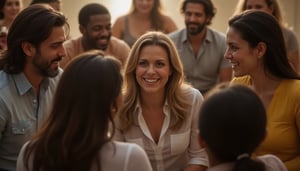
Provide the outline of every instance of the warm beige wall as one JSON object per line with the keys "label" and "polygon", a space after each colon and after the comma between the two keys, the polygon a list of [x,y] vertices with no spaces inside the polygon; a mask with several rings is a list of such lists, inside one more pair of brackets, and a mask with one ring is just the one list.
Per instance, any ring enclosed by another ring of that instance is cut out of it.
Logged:
{"label": "warm beige wall", "polygon": [[[64,14],[68,17],[71,28],[71,36],[75,36],[80,35],[78,28],[77,20],[78,12],[82,6],[88,3],[93,2],[97,2],[101,3],[105,5],[110,9],[112,16],[112,22],[114,22],[117,16],[121,15],[121,13],[116,13],[115,9],[123,9],[124,14],[127,10],[129,5],[123,3],[127,1],[129,2],[132,0],[62,0],[63,4],[63,10]],[[224,32],[226,31],[227,23],[228,18],[232,15],[236,4],[238,0],[213,0],[214,3],[217,9],[217,13],[213,21],[212,27],[217,30]],[[299,41],[300,39],[300,10],[296,10],[300,8],[300,0],[279,0],[282,6],[282,10],[284,13],[284,17],[290,27],[292,27],[297,34]],[[184,27],[183,19],[179,11],[179,4],[180,0],[161,0],[161,1],[165,8],[168,14],[170,14],[180,28]],[[25,7],[32,0],[24,0]]]}

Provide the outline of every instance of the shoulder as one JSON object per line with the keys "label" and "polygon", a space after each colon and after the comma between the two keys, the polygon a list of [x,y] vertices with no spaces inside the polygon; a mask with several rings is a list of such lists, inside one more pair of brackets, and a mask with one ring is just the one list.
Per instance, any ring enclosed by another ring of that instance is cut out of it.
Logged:
{"label": "shoulder", "polygon": [[148,158],[146,152],[138,145],[134,143],[122,142],[115,141],[116,150],[122,151],[124,152],[123,157],[124,155],[123,161],[125,157],[126,159],[124,160],[126,160],[130,163],[141,164],[141,165],[145,164],[145,165],[149,164]]}
{"label": "shoulder", "polygon": [[113,27],[119,27],[119,28],[124,26],[125,21],[128,17],[128,15],[124,15],[117,17],[113,25]]}
{"label": "shoulder", "polygon": [[169,38],[174,41],[175,44],[180,42],[182,40],[186,38],[186,33],[185,29],[181,29],[179,30],[178,30],[168,34]]}
{"label": "shoulder", "polygon": [[266,168],[265,170],[268,171],[287,171],[287,170],[283,162],[277,157],[273,155],[269,154],[267,155],[261,156],[260,155],[257,159],[264,163],[264,164]]}
{"label": "shoulder", "polygon": [[63,43],[63,46],[66,48],[70,48],[74,47],[79,44],[81,44],[82,36],[80,36],[78,37],[69,39]]}
{"label": "shoulder", "polygon": [[247,75],[246,76],[236,77],[235,77],[231,80],[230,84],[237,84],[250,85],[251,81],[251,77]]}
{"label": "shoulder", "polygon": [[215,39],[217,40],[215,41],[225,41],[226,37],[224,33],[213,29],[208,27],[207,30],[207,34],[210,35]]}
{"label": "shoulder", "polygon": [[111,36],[110,41],[110,46],[113,47],[112,50],[116,48],[122,48],[127,51],[131,50],[130,49],[130,48],[126,42],[113,36]]}
{"label": "shoulder", "polygon": [[285,36],[292,37],[296,37],[296,33],[291,29],[287,27],[282,27],[282,31],[284,35]]}
{"label": "shoulder", "polygon": [[0,71],[0,91],[5,87],[8,85],[8,74],[3,71]]}
{"label": "shoulder", "polygon": [[202,101],[203,99],[203,97],[199,90],[196,89],[192,87],[187,85],[188,86],[183,87],[182,90],[184,94],[185,94],[187,98],[191,100],[195,100],[198,101],[198,100]]}

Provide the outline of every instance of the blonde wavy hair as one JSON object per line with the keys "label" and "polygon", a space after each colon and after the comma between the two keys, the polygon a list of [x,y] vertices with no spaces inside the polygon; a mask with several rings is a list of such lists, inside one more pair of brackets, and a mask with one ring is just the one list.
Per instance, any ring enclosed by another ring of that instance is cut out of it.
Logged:
{"label": "blonde wavy hair", "polygon": [[133,116],[136,105],[139,97],[140,89],[139,85],[136,80],[135,73],[139,58],[140,53],[142,49],[146,46],[152,45],[159,46],[165,49],[168,55],[171,68],[173,74],[170,76],[165,88],[165,98],[169,105],[172,116],[174,121],[171,127],[177,129],[182,125],[185,120],[188,113],[188,108],[190,105],[187,96],[186,89],[191,86],[184,82],[184,76],[183,67],[180,60],[178,53],[175,46],[170,38],[165,34],[161,32],[153,31],[147,33],[143,35],[136,41],[131,50],[124,70],[124,102],[118,117],[120,124],[120,129],[124,131],[128,130],[133,124]]}

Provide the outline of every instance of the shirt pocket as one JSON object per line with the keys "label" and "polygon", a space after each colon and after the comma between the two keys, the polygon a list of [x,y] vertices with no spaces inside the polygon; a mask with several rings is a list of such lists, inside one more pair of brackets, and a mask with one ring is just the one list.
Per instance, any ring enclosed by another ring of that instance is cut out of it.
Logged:
{"label": "shirt pocket", "polygon": [[29,120],[19,120],[19,121],[12,123],[11,130],[12,128],[12,133],[16,135],[20,135],[27,134],[32,128],[32,122]]}
{"label": "shirt pocket", "polygon": [[190,131],[186,131],[186,132],[178,134],[174,134],[170,136],[171,152],[171,154],[176,154],[183,153],[188,147],[190,140]]}

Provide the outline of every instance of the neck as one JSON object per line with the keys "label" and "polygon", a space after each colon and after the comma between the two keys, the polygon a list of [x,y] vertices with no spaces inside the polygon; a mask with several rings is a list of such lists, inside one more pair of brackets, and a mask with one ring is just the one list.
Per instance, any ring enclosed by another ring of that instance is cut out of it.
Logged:
{"label": "neck", "polygon": [[164,102],[165,98],[163,93],[151,94],[147,94],[141,93],[140,98],[140,102],[143,108],[145,107],[146,108],[159,108],[163,106],[164,104]]}
{"label": "neck", "polygon": [[251,82],[253,88],[258,94],[271,91],[275,91],[278,85],[281,80],[281,79],[276,77],[272,75],[271,74],[267,75],[264,73],[259,73],[251,75],[252,80],[252,84]]}
{"label": "neck", "polygon": [[188,33],[188,39],[191,44],[202,44],[203,40],[204,41],[206,34],[206,28],[204,28],[200,33],[196,35],[192,35]]}
{"label": "neck", "polygon": [[31,84],[37,96],[38,96],[39,92],[40,85],[41,83],[45,77],[41,76],[42,75],[37,73],[39,72],[35,71],[31,70],[33,69],[29,69],[29,67],[25,65],[24,72],[25,75],[28,80]]}
{"label": "neck", "polygon": [[150,13],[146,14],[144,13],[134,12],[133,14],[132,12],[132,17],[133,17],[139,20],[144,21],[148,21],[150,18]]}
{"label": "neck", "polygon": [[82,41],[81,39],[83,49],[85,50],[83,51],[87,51],[92,49],[89,45],[88,40],[86,40],[86,39],[83,35],[82,37]]}

